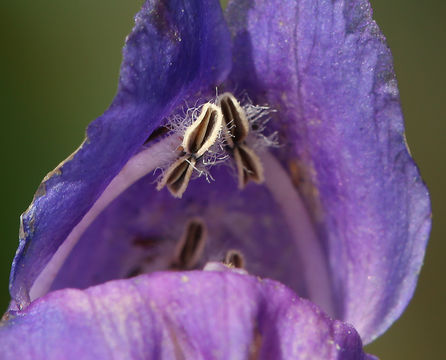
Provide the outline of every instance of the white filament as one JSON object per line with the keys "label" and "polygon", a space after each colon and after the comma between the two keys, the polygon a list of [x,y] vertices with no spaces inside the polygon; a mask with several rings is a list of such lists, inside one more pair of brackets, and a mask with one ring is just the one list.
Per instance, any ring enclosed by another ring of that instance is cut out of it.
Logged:
{"label": "white filament", "polygon": [[73,248],[86,230],[103,210],[118,196],[138,180],[149,173],[168,162],[174,161],[177,156],[175,149],[178,145],[178,137],[174,135],[166,138],[146,149],[140,152],[130,159],[118,174],[111,182],[78,224],[73,228],[71,232],[36,279],[30,290],[30,299],[31,301],[44,295],[48,292],[56,276]]}
{"label": "white filament", "polygon": [[328,270],[328,264],[322,248],[307,210],[300,195],[291,182],[290,177],[277,160],[268,151],[263,151],[260,155],[264,168],[265,184],[273,196],[276,202],[281,209],[283,215],[296,244],[304,272],[303,276],[308,290],[308,294],[310,299],[321,307],[324,311],[330,315],[334,315],[334,309],[331,288],[331,283]]}

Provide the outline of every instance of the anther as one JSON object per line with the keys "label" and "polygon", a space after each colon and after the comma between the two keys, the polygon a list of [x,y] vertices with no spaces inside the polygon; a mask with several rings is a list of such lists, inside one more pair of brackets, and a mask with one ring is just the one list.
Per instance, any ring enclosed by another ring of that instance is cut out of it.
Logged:
{"label": "anther", "polygon": [[203,107],[199,116],[186,130],[183,139],[182,147],[187,154],[194,154],[197,159],[201,156],[214,144],[217,139],[222,126],[222,114],[220,108],[210,103],[206,103]]}
{"label": "anther", "polygon": [[264,182],[263,167],[259,158],[251,148],[247,145],[245,141],[249,133],[250,127],[246,113],[237,100],[232,94],[227,92],[219,96],[217,102],[221,109],[223,116],[223,122],[225,125],[225,139],[228,147],[232,150],[232,154],[235,162],[238,176],[238,185],[239,189],[243,189],[250,180],[259,184]]}
{"label": "anther", "polygon": [[194,168],[197,160],[193,157],[187,155],[182,157],[177,160],[168,168],[163,176],[162,180],[157,184],[157,190],[161,190],[165,185],[172,195],[177,198],[181,198],[183,194],[187,188],[189,182]]}
{"label": "anther", "polygon": [[226,254],[225,258],[224,263],[229,266],[235,268],[243,269],[245,264],[244,257],[241,252],[240,252],[236,250],[229,250]]}
{"label": "anther", "polygon": [[238,176],[238,185],[239,189],[243,189],[250,180],[258,184],[263,183],[264,181],[263,167],[259,158],[252,149],[245,145],[239,145],[233,149],[233,153],[234,159],[236,165]]}
{"label": "anther", "polygon": [[177,247],[174,258],[170,266],[170,270],[189,270],[194,268],[199,261],[203,253],[207,236],[206,228],[204,223],[200,218],[195,218],[189,221]]}
{"label": "anther", "polygon": [[231,93],[227,92],[219,96],[217,102],[221,109],[223,114],[223,120],[226,127],[225,136],[227,144],[231,149],[237,144],[242,143],[246,138],[249,132],[249,123],[245,112],[235,97]]}

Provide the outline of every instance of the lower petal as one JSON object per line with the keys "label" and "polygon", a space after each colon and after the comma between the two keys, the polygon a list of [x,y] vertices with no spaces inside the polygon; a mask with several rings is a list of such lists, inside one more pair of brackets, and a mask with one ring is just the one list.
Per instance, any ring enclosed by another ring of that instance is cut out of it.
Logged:
{"label": "lower petal", "polygon": [[0,344],[3,359],[112,359],[278,359],[366,359],[359,336],[351,326],[329,318],[316,306],[306,300],[300,299],[289,289],[277,282],[229,272],[201,271],[158,273],[140,276],[132,279],[111,282],[84,290],[64,290],[53,292],[35,301],[24,311],[9,315],[10,319],[0,323]]}

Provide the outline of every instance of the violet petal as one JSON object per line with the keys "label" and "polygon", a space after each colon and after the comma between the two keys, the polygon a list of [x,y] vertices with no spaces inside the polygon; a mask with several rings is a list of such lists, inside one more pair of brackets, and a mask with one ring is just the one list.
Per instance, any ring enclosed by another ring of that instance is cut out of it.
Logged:
{"label": "violet petal", "polygon": [[147,1],[135,18],[135,27],[126,42],[118,92],[110,108],[88,127],[86,139],[79,150],[46,177],[37,191],[33,202],[22,217],[19,248],[13,263],[10,280],[10,294],[20,308],[29,302],[29,291],[34,281],[54,253],[73,228],[82,218],[108,184],[161,121],[166,116],[185,99],[201,90],[214,86],[224,79],[231,66],[230,38],[217,0],[196,1],[170,0],[166,1]]}
{"label": "violet petal", "polygon": [[0,344],[3,359],[103,359],[107,358],[132,359],[307,359],[365,359],[360,338],[354,328],[339,321],[333,321],[311,302],[299,298],[286,287],[272,280],[261,280],[253,276],[241,275],[230,272],[194,271],[145,275],[128,280],[112,281],[83,291],[70,289],[53,292],[35,301],[22,312],[18,312],[0,325]]}
{"label": "violet petal", "polygon": [[364,0],[302,0],[298,1],[268,0],[235,0],[229,5],[227,17],[235,37],[233,82],[256,99],[263,100],[278,111],[283,122],[288,124],[288,137],[299,160],[299,168],[310,188],[301,187],[301,191],[317,224],[320,238],[328,254],[339,317],[355,326],[366,344],[385,331],[403,311],[413,294],[423,259],[431,224],[431,211],[428,193],[405,143],[403,120],[391,54],[379,29],[373,20],[369,2]]}

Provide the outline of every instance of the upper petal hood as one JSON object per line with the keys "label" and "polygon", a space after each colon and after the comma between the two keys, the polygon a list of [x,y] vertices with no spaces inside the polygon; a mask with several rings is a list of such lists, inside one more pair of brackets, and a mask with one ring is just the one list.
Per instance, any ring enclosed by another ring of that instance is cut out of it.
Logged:
{"label": "upper petal hood", "polygon": [[431,213],[428,192],[410,155],[405,141],[403,122],[397,86],[390,52],[380,31],[371,17],[371,9],[368,1],[360,0],[276,0],[236,0],[229,5],[227,17],[235,37],[234,50],[234,70],[231,76],[237,86],[257,96],[277,110],[297,162],[291,162],[303,175],[304,183],[300,190],[307,200],[329,260],[338,309],[338,317],[355,325],[366,344],[385,331],[402,312],[412,296],[423,259],[431,223]]}
{"label": "upper petal hood", "polygon": [[260,280],[255,277],[224,272],[203,272],[159,273],[149,276],[145,275],[129,280],[114,281],[82,291],[78,290],[65,290],[57,291],[37,300],[10,320],[0,324],[0,346],[2,350],[2,359],[107,359],[241,359],[321,359],[325,360],[344,359],[358,360],[365,359],[360,338],[351,326],[330,319],[309,301],[301,299],[283,285],[271,280]]}
{"label": "upper petal hood", "polygon": [[134,28],[126,42],[118,92],[110,108],[89,126],[86,139],[80,149],[46,177],[40,186],[32,203],[21,219],[20,245],[14,260],[10,280],[10,294],[20,307],[29,303],[29,290],[38,275],[69,233],[94,203],[106,186],[144,142],[147,137],[160,122],[186,98],[201,90],[216,86],[229,72],[231,64],[230,38],[217,0],[194,1],[180,0],[151,0],[146,2],[142,9],[136,16]]}

